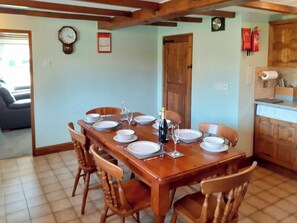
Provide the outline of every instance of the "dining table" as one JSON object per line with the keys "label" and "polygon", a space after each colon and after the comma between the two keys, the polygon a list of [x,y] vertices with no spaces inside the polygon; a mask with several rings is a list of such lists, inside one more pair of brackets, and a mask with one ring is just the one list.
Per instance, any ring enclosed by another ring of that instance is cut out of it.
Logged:
{"label": "dining table", "polygon": [[[177,158],[173,158],[166,154],[174,149],[174,144],[171,139],[166,143],[159,143],[158,132],[153,126],[154,122],[143,124],[135,123],[128,125],[123,119],[123,115],[115,115],[104,117],[103,120],[115,121],[120,124],[114,128],[103,131],[98,131],[93,124],[85,122],[84,120],[78,120],[78,124],[81,128],[82,133],[87,136],[87,144],[95,143],[123,164],[142,181],[151,188],[151,206],[154,216],[154,222],[164,222],[166,215],[170,208],[170,190],[181,186],[188,185],[194,182],[199,182],[203,179],[218,174],[229,174],[237,172],[239,164],[246,156],[244,152],[237,148],[229,147],[226,151],[220,152],[211,152],[207,151],[201,147],[202,137],[193,142],[189,143],[179,142],[176,147],[177,151],[181,152],[184,156]],[[157,153],[145,158],[137,156],[127,149],[129,143],[122,143],[115,139],[116,131],[120,129],[130,129],[134,130],[138,141],[146,141],[158,143],[162,149],[163,153],[157,152]],[[143,114],[142,113],[134,112],[134,118]]]}

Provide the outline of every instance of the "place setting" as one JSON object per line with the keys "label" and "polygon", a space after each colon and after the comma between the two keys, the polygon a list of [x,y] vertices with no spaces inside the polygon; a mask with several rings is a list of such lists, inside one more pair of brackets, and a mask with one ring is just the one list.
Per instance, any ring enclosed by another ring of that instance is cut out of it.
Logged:
{"label": "place setting", "polygon": [[103,118],[99,115],[101,114],[94,113],[90,113],[92,114],[88,114],[83,118],[85,119],[83,119],[85,123],[90,124],[94,124],[95,122],[103,120]]}
{"label": "place setting", "polygon": [[229,148],[229,146],[225,144],[225,140],[223,138],[214,136],[206,136],[208,137],[204,137],[203,140],[200,145],[202,149],[203,149],[209,152],[216,153],[227,151]]}

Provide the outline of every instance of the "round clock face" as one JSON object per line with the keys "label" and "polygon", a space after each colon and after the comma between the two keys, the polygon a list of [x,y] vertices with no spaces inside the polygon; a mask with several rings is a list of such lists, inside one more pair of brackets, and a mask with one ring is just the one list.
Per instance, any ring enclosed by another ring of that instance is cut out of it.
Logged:
{"label": "round clock face", "polygon": [[217,18],[215,18],[212,23],[212,25],[213,29],[217,30],[220,29],[220,28],[222,25],[221,19]]}
{"label": "round clock face", "polygon": [[76,32],[72,27],[66,26],[64,27],[62,27],[59,31],[59,39],[62,43],[67,44],[71,44],[75,42],[77,38],[77,36]]}

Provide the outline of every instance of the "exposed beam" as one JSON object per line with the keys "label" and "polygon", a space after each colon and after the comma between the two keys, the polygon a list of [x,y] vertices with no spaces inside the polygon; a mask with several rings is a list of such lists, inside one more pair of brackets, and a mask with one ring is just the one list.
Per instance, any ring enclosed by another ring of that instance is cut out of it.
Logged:
{"label": "exposed beam", "polygon": [[0,4],[6,5],[17,6],[22,6],[32,8],[47,10],[61,11],[66,12],[71,12],[82,13],[99,15],[120,16],[125,16],[129,17],[133,14],[129,11],[124,11],[105,9],[95,8],[78,6],[63,4],[50,3],[37,1],[25,0],[0,0]]}
{"label": "exposed beam", "polygon": [[196,13],[211,11],[230,6],[235,6],[247,2],[252,1],[250,0],[191,0],[173,0],[160,4],[160,10],[155,12],[150,11],[146,10],[139,10],[132,13],[132,18],[125,18],[115,17],[112,22],[102,22],[98,23],[98,29],[105,29],[109,30],[122,28],[136,25],[140,25],[152,23],[169,20],[173,18],[180,17],[190,14],[194,9]]}
{"label": "exposed beam", "polygon": [[0,7],[0,13],[9,14],[25,15],[29,16],[48,17],[52,18],[69,19],[85,20],[100,21],[110,22],[112,19],[109,17],[98,16],[84,15],[77,14],[59,13],[50,12],[36,11],[30,10],[12,9]]}
{"label": "exposed beam", "polygon": [[173,27],[177,27],[177,23],[169,22],[157,22],[155,23],[147,24],[145,25],[152,26],[160,26]]}
{"label": "exposed beam", "polygon": [[169,21],[185,22],[198,23],[202,23],[202,18],[194,17],[178,17],[180,18],[176,18],[168,20]]}
{"label": "exposed beam", "polygon": [[[235,12],[224,11],[216,10],[212,10],[212,11],[196,13],[200,15],[214,16],[218,17],[231,18],[235,18],[236,14]],[[195,13],[195,10],[194,11]]]}
{"label": "exposed beam", "polygon": [[146,1],[134,0],[75,0],[78,1],[82,1],[96,3],[112,5],[128,7],[135,8],[146,9],[155,10],[159,10],[159,3]]}
{"label": "exposed beam", "polygon": [[250,1],[252,2],[248,2],[240,4],[240,6],[250,8],[264,10],[270,11],[287,14],[297,14],[297,7],[293,7],[279,4],[272,3],[260,1]]}

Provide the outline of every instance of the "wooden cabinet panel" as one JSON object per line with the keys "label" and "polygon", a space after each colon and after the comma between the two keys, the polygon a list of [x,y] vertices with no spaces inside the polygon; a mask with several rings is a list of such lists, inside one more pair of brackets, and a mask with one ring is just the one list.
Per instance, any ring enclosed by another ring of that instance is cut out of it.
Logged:
{"label": "wooden cabinet panel", "polygon": [[270,161],[293,170],[297,170],[297,124],[292,123],[273,119],[260,116],[256,116],[255,121],[255,147],[254,151],[256,156]]}
{"label": "wooden cabinet panel", "polygon": [[297,22],[296,18],[291,20],[286,20],[270,22],[269,44],[268,65],[271,66],[288,67],[292,67],[297,66]]}

